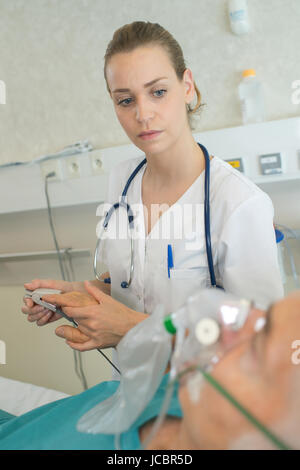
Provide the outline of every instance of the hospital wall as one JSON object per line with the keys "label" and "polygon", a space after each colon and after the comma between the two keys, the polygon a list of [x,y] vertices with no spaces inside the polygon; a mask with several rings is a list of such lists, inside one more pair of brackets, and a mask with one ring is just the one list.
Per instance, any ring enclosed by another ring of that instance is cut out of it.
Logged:
{"label": "hospital wall", "polygon": [[240,125],[241,119],[237,90],[243,69],[254,68],[265,89],[268,121],[299,115],[299,105],[293,104],[291,99],[293,82],[299,79],[299,0],[248,0],[248,7],[252,33],[237,37],[230,30],[227,9],[227,0],[112,0],[0,0],[0,34],[1,56],[0,79],[6,83],[6,104],[0,107],[1,137],[0,162],[26,160],[58,150],[69,144],[88,137],[95,147],[109,147],[128,143],[128,138],[117,121],[106,87],[103,75],[103,59],[107,45],[116,29],[122,25],[139,19],[158,22],[171,32],[182,47],[188,65],[192,70],[205,106],[197,123],[197,130],[202,131]]}
{"label": "hospital wall", "polygon": [[[73,394],[82,390],[82,384],[75,372],[73,351],[66,345],[64,340],[55,335],[54,330],[58,325],[68,324],[67,320],[60,320],[43,327],[39,327],[27,321],[27,316],[21,312],[22,300],[24,293],[23,283],[35,278],[62,279],[57,259],[37,259],[33,256],[31,260],[0,263],[0,277],[1,281],[0,292],[1,305],[0,310],[0,339],[6,343],[6,365],[0,365],[0,376],[31,383]],[[32,253],[53,250],[54,246],[49,227],[49,223],[44,210],[31,212],[0,215],[1,231],[0,236],[2,252],[9,253],[27,252]],[[90,205],[85,205],[80,209],[74,207],[55,209],[54,216],[57,237],[61,247],[70,246],[93,251],[96,239],[95,226],[95,216],[96,206]],[[111,368],[102,356],[96,350],[82,353],[83,368],[89,387],[111,378]],[[92,259],[88,256],[73,259],[73,266],[74,280],[93,279],[92,266]],[[112,356],[109,349],[107,355]]]}
{"label": "hospital wall", "polygon": [[[159,22],[171,32],[181,44],[186,57],[187,66],[191,67],[205,106],[195,122],[195,133],[241,125],[241,116],[237,93],[237,87],[244,68],[255,68],[265,88],[267,115],[269,121],[300,116],[300,105],[292,101],[293,83],[300,78],[297,44],[300,40],[299,17],[300,9],[298,0],[252,0],[248,2],[252,33],[245,36],[235,36],[230,32],[225,0],[151,0],[116,0],[112,2],[91,0],[0,0],[0,33],[1,55],[0,79],[6,83],[6,105],[0,105],[0,163],[31,160],[39,156],[55,152],[81,139],[89,139],[95,148],[104,148],[128,144],[128,139],[118,123],[107,92],[103,76],[103,58],[106,46],[116,28],[134,20],[146,20]],[[32,260],[16,261],[1,266],[0,287],[0,339],[6,342],[6,365],[0,365],[0,375],[72,393],[78,392],[83,388],[74,371],[73,352],[54,333],[57,322],[44,327],[29,324],[20,310],[23,296],[23,283],[35,277],[60,278],[57,259]],[[0,253],[36,252],[54,250],[53,242],[45,209],[0,214]],[[96,203],[56,208],[54,215],[58,238],[61,245],[93,252],[96,239]],[[295,229],[300,229],[300,182],[296,180],[262,187],[274,201],[276,220]],[[96,351],[83,353],[83,362],[89,386],[110,377],[110,368]],[[76,280],[93,278],[92,259],[88,255],[73,259]],[[289,277],[287,290],[294,288],[290,270],[286,267]],[[5,196],[0,189],[0,198],[5,201]],[[299,256],[296,260],[300,267]]]}

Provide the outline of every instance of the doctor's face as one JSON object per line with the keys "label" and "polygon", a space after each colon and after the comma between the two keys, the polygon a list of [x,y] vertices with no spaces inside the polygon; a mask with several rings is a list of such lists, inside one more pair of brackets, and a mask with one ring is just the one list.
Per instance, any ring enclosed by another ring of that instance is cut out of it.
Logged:
{"label": "doctor's face", "polygon": [[[272,306],[268,311],[266,325],[260,332],[246,336],[236,347],[232,348],[214,368],[212,372],[213,377],[220,383],[249,411],[280,438],[295,448],[299,448],[299,426],[300,408],[299,404],[300,380],[300,291],[296,291]],[[250,448],[275,448],[226,398],[204,381],[200,393],[198,402],[193,402],[190,397],[189,388],[183,375],[179,395],[184,415],[183,426],[189,443],[192,447],[204,449],[226,449],[231,447]]]}
{"label": "doctor's face", "polygon": [[[131,141],[144,152],[149,155],[159,153],[171,147],[183,133],[189,131],[189,127],[186,108],[186,104],[192,101],[194,94],[193,78],[190,69],[185,70],[183,80],[179,80],[168,56],[162,47],[155,45],[135,48],[132,52],[115,54],[108,63],[106,71],[107,80],[116,113],[119,121]],[[155,133],[145,135],[141,133],[155,131]]]}

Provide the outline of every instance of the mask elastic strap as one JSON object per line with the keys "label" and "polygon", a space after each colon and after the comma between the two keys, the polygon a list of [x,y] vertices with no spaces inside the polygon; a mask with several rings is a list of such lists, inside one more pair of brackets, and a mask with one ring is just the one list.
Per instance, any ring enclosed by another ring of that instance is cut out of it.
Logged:
{"label": "mask elastic strap", "polygon": [[208,382],[236,408],[241,413],[258,429],[280,450],[292,450],[291,448],[269,430],[242,405],[216,380],[215,380],[211,374],[205,371],[199,366],[195,367],[191,366],[193,367],[188,368],[177,376],[177,379],[186,373],[195,369],[200,371],[206,380]]}

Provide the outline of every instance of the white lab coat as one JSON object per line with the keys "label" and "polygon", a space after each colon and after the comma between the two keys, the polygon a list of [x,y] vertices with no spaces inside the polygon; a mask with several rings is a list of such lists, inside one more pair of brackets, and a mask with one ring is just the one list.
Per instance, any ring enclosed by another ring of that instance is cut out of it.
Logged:
{"label": "white lab coat", "polygon": [[[142,176],[147,164],[145,164],[133,180],[128,191],[127,201],[133,209],[138,236],[134,240],[134,273],[131,287],[124,289],[120,287],[121,282],[129,279],[130,257],[130,240],[106,240],[102,245],[100,260],[106,265],[111,277],[111,296],[135,310],[150,314],[158,304],[163,304],[166,312],[171,312],[181,307],[189,296],[201,289],[211,286],[207,260],[204,233],[204,171],[193,183],[175,204],[162,215],[145,238],[144,216],[142,208],[141,189]],[[278,263],[276,242],[273,224],[274,209],[269,196],[243,175],[218,157],[213,157],[210,163],[210,210],[212,251],[217,284],[222,285],[226,291],[253,301],[258,308],[266,309],[270,303],[275,301],[283,296],[283,288]],[[108,206],[120,200],[120,196],[131,173],[145,157],[138,157],[121,163],[114,168],[110,176],[108,194]],[[170,279],[168,276],[167,261],[167,244],[172,245],[174,267],[170,271]],[[196,209],[190,216],[185,218],[180,231],[178,225],[183,208]],[[128,226],[126,210],[120,209],[121,225]],[[116,213],[111,220],[111,226],[115,227]],[[166,228],[170,228],[170,233],[166,233]]]}

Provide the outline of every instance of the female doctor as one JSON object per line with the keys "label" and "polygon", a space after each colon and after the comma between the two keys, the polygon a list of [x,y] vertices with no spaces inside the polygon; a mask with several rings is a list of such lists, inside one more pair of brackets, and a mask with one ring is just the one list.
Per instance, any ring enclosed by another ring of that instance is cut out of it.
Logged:
{"label": "female doctor", "polygon": [[[103,276],[111,279],[110,285],[97,280],[87,283],[69,283],[61,281],[35,279],[24,287],[32,290],[41,287],[61,289],[64,293],[58,296],[45,296],[44,299],[62,306],[66,314],[75,319],[79,326],[77,330],[69,325],[57,328],[57,335],[65,338],[70,346],[80,351],[116,346],[127,331],[151,313],[157,304],[163,304],[167,312],[178,309],[191,294],[211,283],[208,267],[203,216],[205,172],[204,149],[193,138],[189,118],[201,105],[201,96],[195,84],[191,70],[186,67],[181,48],[172,35],[159,25],[147,22],[134,22],[116,31],[106,51],[104,73],[108,90],[119,122],[133,144],[139,148],[143,156],[123,162],[115,167],[110,176],[107,201],[109,205],[118,202],[129,177],[146,156],[146,162],[137,173],[129,186],[126,200],[132,209],[138,235],[133,238],[133,272],[131,273],[131,253],[129,240],[106,236],[101,245],[100,259],[107,267],[108,273]],[[271,200],[263,191],[224,161],[215,156],[210,156],[210,223],[212,258],[217,284],[237,296],[251,298],[258,308],[264,309],[284,294],[278,264],[273,219],[274,212]],[[32,322],[42,325],[61,317],[25,299],[26,305],[22,310]],[[119,212],[119,225],[128,220],[125,208],[115,212],[111,219],[109,232],[113,233]],[[197,103],[191,106],[196,93]],[[130,280],[129,287],[123,287]]]}

